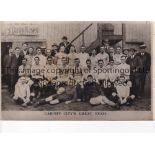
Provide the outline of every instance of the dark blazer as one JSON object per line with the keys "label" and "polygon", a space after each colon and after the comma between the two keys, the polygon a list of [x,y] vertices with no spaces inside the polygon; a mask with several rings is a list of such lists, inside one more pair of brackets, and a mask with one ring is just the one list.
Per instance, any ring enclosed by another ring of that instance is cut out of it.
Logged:
{"label": "dark blazer", "polygon": [[59,51],[55,50],[51,50],[51,56],[54,57],[55,57],[55,54]]}
{"label": "dark blazer", "polygon": [[68,54],[70,50],[71,45],[70,42],[67,42],[65,45],[64,42],[61,42],[59,45],[59,49],[61,45],[62,46],[65,46],[66,50],[65,48],[65,53],[67,53]]}
{"label": "dark blazer", "polygon": [[3,65],[4,68],[9,67],[11,67],[12,59],[12,57],[8,54],[4,56],[4,60]]}
{"label": "dark blazer", "polygon": [[139,66],[142,70],[143,68],[145,72],[146,72],[150,71],[151,61],[151,55],[149,53],[145,52],[144,55],[141,55],[141,53],[137,53],[137,55],[136,55],[138,59],[139,65]]}
{"label": "dark blazer", "polygon": [[133,71],[134,70],[140,65],[138,61],[138,57],[135,55],[133,59],[131,56],[126,59],[126,62],[129,66],[130,64],[130,70]]}
{"label": "dark blazer", "polygon": [[23,57],[20,55],[19,55],[18,59],[14,53],[11,57],[9,54],[5,56],[4,59],[4,65],[3,63],[4,69],[4,73],[7,74],[15,74],[16,72],[16,68],[17,70],[20,65],[21,65]]}
{"label": "dark blazer", "polygon": [[14,69],[14,64],[16,63],[15,61],[15,57],[14,53],[11,57],[8,53],[6,56],[5,54],[4,61],[4,65],[3,63],[4,70],[4,74],[8,75],[6,74],[10,75],[12,72],[13,67]]}
{"label": "dark blazer", "polygon": [[[22,49],[20,52],[20,54],[23,58],[24,57],[24,53]],[[26,55],[29,54],[28,50],[26,54]]]}
{"label": "dark blazer", "polygon": [[14,62],[14,66],[18,68],[22,63],[22,59],[25,57],[21,55],[19,55],[18,59],[15,54],[15,58],[14,58],[16,62]]}
{"label": "dark blazer", "polygon": [[100,86],[97,84],[99,83],[93,82],[92,83],[86,82],[84,86],[84,89],[85,99],[88,100],[92,97],[96,97],[100,95],[101,93]]}

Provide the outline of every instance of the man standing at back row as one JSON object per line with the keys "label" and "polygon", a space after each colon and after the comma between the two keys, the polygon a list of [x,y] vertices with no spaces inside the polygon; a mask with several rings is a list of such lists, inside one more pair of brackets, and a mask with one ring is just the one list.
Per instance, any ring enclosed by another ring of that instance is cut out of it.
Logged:
{"label": "man standing at back row", "polygon": [[138,66],[137,70],[138,76],[136,80],[136,87],[139,91],[138,90],[139,94],[138,97],[141,98],[144,93],[145,82],[147,73],[150,71],[151,62],[151,58],[150,54],[146,52],[146,45],[144,44],[142,45],[140,45],[140,52],[136,55],[138,60]]}
{"label": "man standing at back row", "polygon": [[80,51],[81,52],[77,53],[77,58],[79,58],[81,66],[84,67],[86,67],[86,60],[89,59],[89,55],[86,51],[86,47],[85,46],[81,46]]}
{"label": "man standing at back row", "polygon": [[3,63],[4,69],[4,75],[5,81],[8,86],[8,88],[10,95],[12,95],[14,90],[13,91],[14,83],[14,73],[13,75],[14,71],[13,73],[14,69],[14,64],[13,66],[15,58],[14,51],[12,48],[12,47],[9,48],[9,52],[8,54],[4,56],[4,65]]}
{"label": "man standing at back row", "polygon": [[101,46],[100,49],[100,54],[99,52],[96,56],[96,62],[100,61],[98,60],[103,60],[104,64],[105,67],[108,63],[109,61],[109,56],[106,52],[105,46]]}
{"label": "man standing at back row", "polygon": [[23,58],[24,57],[28,54],[28,43],[23,43],[22,46],[22,51],[21,49],[20,54]]}

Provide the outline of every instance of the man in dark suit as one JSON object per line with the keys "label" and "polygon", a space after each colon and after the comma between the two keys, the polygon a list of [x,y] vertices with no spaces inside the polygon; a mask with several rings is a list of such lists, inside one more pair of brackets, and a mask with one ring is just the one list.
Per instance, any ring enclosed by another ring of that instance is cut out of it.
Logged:
{"label": "man in dark suit", "polygon": [[132,86],[130,92],[130,93],[135,95],[137,98],[138,94],[138,90],[139,91],[136,87],[136,82],[137,76],[136,69],[138,66],[139,65],[137,57],[135,51],[136,53],[136,50],[132,48],[130,49],[129,50],[129,55],[126,60],[126,62],[129,66],[130,64],[130,81],[132,82]]}
{"label": "man in dark suit", "polygon": [[14,52],[15,57],[12,58],[14,58],[13,61],[14,59],[13,64],[15,72],[14,74],[15,78],[14,76],[15,80],[15,84],[16,83],[19,77],[18,74],[18,69],[21,64],[22,64],[22,60],[24,57],[24,55],[20,55],[20,48],[18,47],[15,48],[15,54]]}
{"label": "man in dark suit", "polygon": [[68,43],[68,38],[65,36],[63,36],[62,38],[62,42],[59,44],[59,47],[64,46],[65,48],[65,53],[68,54],[70,50],[71,45],[69,41]]}
{"label": "man in dark suit", "polygon": [[28,43],[23,43],[22,46],[22,50],[20,51],[20,55],[24,57],[26,57],[24,56],[28,54]]}
{"label": "man in dark suit", "polygon": [[136,89],[137,89],[139,93],[139,97],[141,98],[143,94],[144,96],[144,91],[146,76],[150,70],[151,62],[151,58],[150,54],[146,52],[146,45],[144,44],[142,45],[140,45],[140,52],[136,55],[138,63],[137,71],[136,71],[138,74],[138,76],[136,80],[137,84],[136,85]]}
{"label": "man in dark suit", "polygon": [[10,94],[13,93],[13,84],[12,71],[13,73],[12,69],[13,65],[11,64],[13,64],[13,60],[14,54],[13,53],[14,51],[11,47],[9,50],[9,54],[5,55],[4,60],[4,65],[3,63],[4,69],[4,71],[5,81],[8,86],[8,91],[9,89]]}

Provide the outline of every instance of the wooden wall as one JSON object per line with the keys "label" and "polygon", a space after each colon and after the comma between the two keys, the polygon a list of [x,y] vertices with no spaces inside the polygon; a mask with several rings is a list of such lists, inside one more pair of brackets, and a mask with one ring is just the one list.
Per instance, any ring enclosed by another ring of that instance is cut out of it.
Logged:
{"label": "wooden wall", "polygon": [[[45,46],[49,49],[53,43],[60,43],[61,41],[62,36],[66,35],[67,36],[69,41],[70,41],[92,22],[32,22],[32,23],[37,25],[39,30],[39,31],[38,35],[34,36],[29,36],[23,35],[18,36],[10,35],[5,35],[6,28],[7,26],[10,22],[3,22],[2,24],[1,22],[2,34],[2,41],[7,42],[7,41],[11,41],[16,42],[16,45],[21,45],[21,42],[30,41],[32,41],[43,42],[43,46]],[[150,48],[150,33],[151,31],[150,26],[150,22],[127,22],[126,27],[126,41],[144,41]],[[97,22],[94,22],[92,26],[85,32],[85,45],[87,46],[97,38]],[[122,26],[120,22],[112,22],[112,25],[113,23],[115,28],[114,30],[114,34],[119,35],[123,34],[122,33]],[[82,43],[82,37],[81,35],[74,43],[78,50]],[[126,44],[126,46],[130,46],[132,45]],[[30,22],[26,22],[24,23],[28,23]],[[14,22],[11,23],[14,24]]]}
{"label": "wooden wall", "polygon": [[[86,22],[80,23],[81,22],[72,23],[74,22],[70,23],[68,22],[64,23],[58,22],[60,23],[56,23],[50,24],[52,23],[46,23],[42,25],[41,26],[41,35],[45,38],[47,38],[47,44],[48,48],[52,43],[60,43],[61,41],[62,36],[67,36],[69,41],[70,41],[75,38],[78,34],[86,28],[90,23]],[[87,46],[97,38],[97,26],[98,25],[94,24],[85,32],[85,45]],[[82,36],[81,36],[73,43],[77,48],[78,50],[82,43]]]}
{"label": "wooden wall", "polygon": [[[126,41],[129,42],[144,42],[147,46],[148,52],[150,52],[151,48],[151,23],[149,22],[138,22],[134,23],[130,23],[126,24]],[[125,45],[127,46],[131,46],[129,47],[134,46],[138,49],[138,45],[134,44],[135,45],[129,44]]]}

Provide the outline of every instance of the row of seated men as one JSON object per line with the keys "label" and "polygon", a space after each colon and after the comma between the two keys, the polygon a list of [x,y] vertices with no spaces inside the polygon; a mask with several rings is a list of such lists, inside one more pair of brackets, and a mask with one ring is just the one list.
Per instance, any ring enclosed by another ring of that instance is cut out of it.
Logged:
{"label": "row of seated men", "polygon": [[[26,106],[30,101],[30,95],[31,97],[31,101],[34,99],[36,103],[34,104],[40,104],[41,101],[45,103],[45,102],[49,102],[50,104],[54,104],[65,101],[67,103],[75,101],[89,101],[93,105],[104,104],[108,104],[112,106],[118,106],[122,104],[129,104],[133,103],[133,100],[135,96],[130,94],[131,81],[129,81],[130,69],[128,64],[126,69],[120,68],[122,65],[115,67],[113,59],[112,61],[111,59],[109,65],[104,66],[104,62],[102,59],[98,60],[98,65],[93,67],[90,59],[86,59],[86,67],[82,67],[80,64],[80,59],[75,57],[74,62],[74,66],[70,67],[69,68],[66,56],[61,59],[62,65],[58,66],[54,65],[52,57],[48,57],[46,66],[44,67],[39,63],[40,61],[39,57],[34,57],[34,65],[30,68],[27,64],[27,60],[25,57],[22,61],[22,65],[19,68],[18,73],[20,77],[15,87],[14,99],[17,100],[22,96],[23,88],[20,84],[23,84],[23,79],[26,87],[27,87],[25,97],[25,102],[21,105]],[[121,56],[121,64],[124,64],[125,62],[125,56]],[[26,94],[30,94],[27,100]],[[38,103],[35,99],[39,99]]]}

